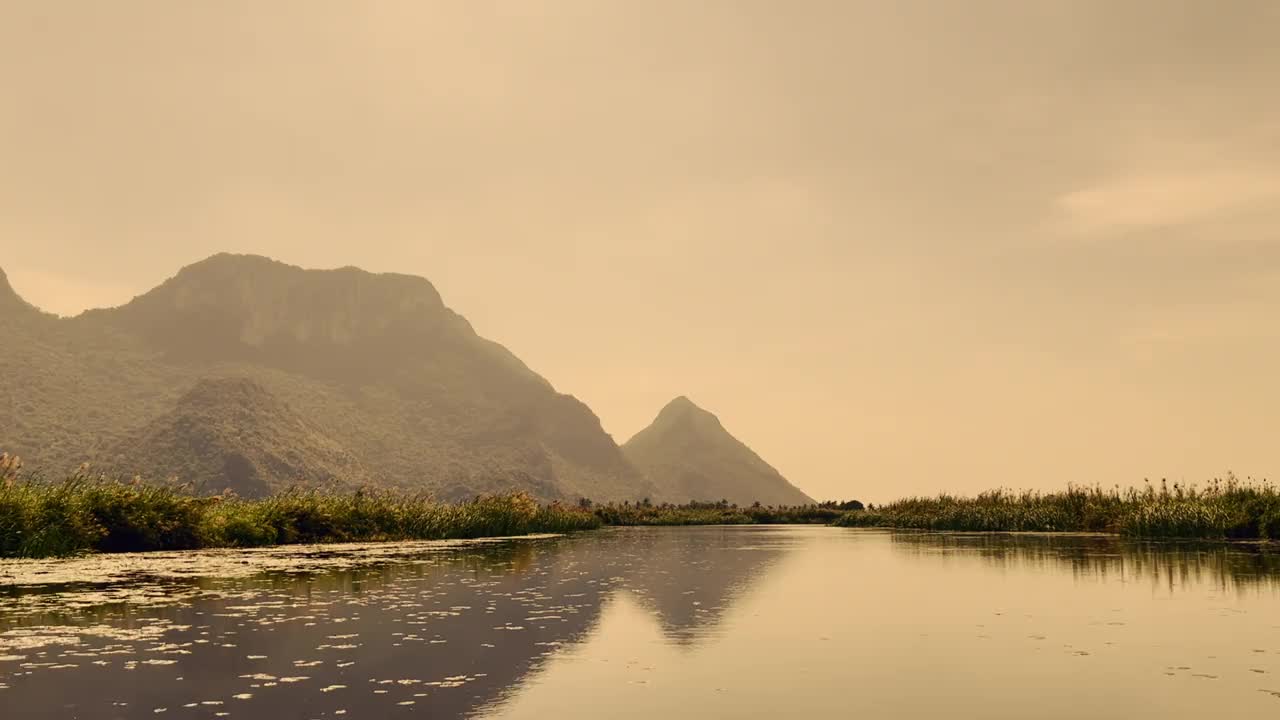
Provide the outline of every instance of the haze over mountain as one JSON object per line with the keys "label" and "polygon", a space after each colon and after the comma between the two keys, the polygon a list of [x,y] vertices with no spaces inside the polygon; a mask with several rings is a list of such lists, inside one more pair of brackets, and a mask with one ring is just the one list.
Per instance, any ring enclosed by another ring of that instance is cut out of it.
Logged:
{"label": "haze over mountain", "polygon": [[680,396],[664,407],[652,423],[622,446],[627,458],[657,486],[657,496],[660,500],[675,502],[728,500],[741,505],[747,505],[757,501],[767,505],[796,505],[811,504],[813,500],[785,479],[780,473],[727,431],[715,415],[699,407],[686,397]]}
{"label": "haze over mountain", "polygon": [[106,453],[94,452],[92,456],[110,466],[128,466],[157,477],[176,477],[200,490],[217,492],[228,487],[247,496],[264,496],[294,485],[336,485],[349,490],[374,481],[357,457],[323,429],[268,392],[259,382],[245,378],[227,377],[202,380],[176,401],[175,407],[115,443]]}
{"label": "haze over mountain", "polygon": [[358,267],[428,276],[456,311],[595,411],[615,438],[633,436],[671,396],[693,394],[817,496],[885,501],[905,495],[981,492],[995,485],[1053,490],[1070,483],[1140,484],[1143,478],[1202,481],[1228,470],[1257,477],[1280,477],[1274,429],[1280,421],[1280,92],[1280,4],[1272,0],[1022,0],[792,3],[749,0],[698,2],[142,2],[106,3],[5,0],[0,7],[0,143],[0,262],[24,298],[58,315],[125,303],[193,260],[224,250],[263,254],[307,267]]}
{"label": "haze over mountain", "polygon": [[640,499],[655,490],[627,461],[592,411],[573,397],[561,394],[502,346],[478,336],[466,320],[449,309],[427,279],[397,274],[373,274],[356,269],[306,270],[256,256],[220,254],[181,270],[175,277],[125,305],[66,318],[45,314],[21,300],[0,274],[0,371],[7,380],[0,388],[0,447],[24,456],[29,466],[54,475],[89,460],[115,471],[154,478],[174,474],[213,490],[226,486],[249,496],[273,491],[300,479],[351,485],[365,482],[433,492],[448,498],[520,488],[546,499]]}

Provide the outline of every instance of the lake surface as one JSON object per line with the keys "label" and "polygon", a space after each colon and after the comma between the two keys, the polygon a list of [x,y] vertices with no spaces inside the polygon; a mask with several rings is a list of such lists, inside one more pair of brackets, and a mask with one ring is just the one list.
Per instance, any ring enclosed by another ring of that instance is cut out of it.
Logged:
{"label": "lake surface", "polygon": [[1097,536],[959,535],[827,527],[615,528],[576,536],[465,543],[420,543],[106,556],[66,561],[0,562],[0,716],[19,718],[556,718],[747,717],[990,718],[1280,717],[1280,553],[1257,546],[1132,542]]}

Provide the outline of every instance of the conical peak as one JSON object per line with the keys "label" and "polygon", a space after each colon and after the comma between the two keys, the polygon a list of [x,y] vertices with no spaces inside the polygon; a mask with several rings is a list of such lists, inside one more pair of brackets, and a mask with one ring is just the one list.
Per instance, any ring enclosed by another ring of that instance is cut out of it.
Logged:
{"label": "conical peak", "polygon": [[700,413],[708,413],[704,410],[686,396],[682,395],[671,400],[660,412],[658,416],[676,414],[681,414],[693,412]]}
{"label": "conical peak", "polygon": [[687,396],[682,395],[673,399],[664,407],[663,412],[693,409],[699,409],[697,405],[690,400]]}
{"label": "conical peak", "polygon": [[759,501],[766,504],[791,505],[809,504],[813,501],[794,486],[750,448],[732,435],[715,415],[701,408],[686,396],[680,396],[669,402],[650,426],[639,432],[622,447],[628,458],[659,487],[659,498],[673,502],[726,499],[743,504]]}
{"label": "conical peak", "polygon": [[659,413],[652,425],[660,428],[671,427],[676,425],[689,426],[699,429],[723,429],[719,419],[712,413],[700,407],[686,396],[682,395],[669,402]]}

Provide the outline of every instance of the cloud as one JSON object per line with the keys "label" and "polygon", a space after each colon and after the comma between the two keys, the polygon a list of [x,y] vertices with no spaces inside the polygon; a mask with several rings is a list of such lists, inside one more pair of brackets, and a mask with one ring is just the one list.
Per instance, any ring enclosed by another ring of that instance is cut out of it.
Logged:
{"label": "cloud", "polygon": [[1140,345],[1158,345],[1181,344],[1214,347],[1222,343],[1243,341],[1254,343],[1265,340],[1280,339],[1280,334],[1272,321],[1277,305],[1274,298],[1264,298],[1153,308],[1141,315],[1130,336],[1131,340]]}
{"label": "cloud", "polygon": [[1280,206],[1280,173],[1252,171],[1211,171],[1204,172],[1141,174],[1103,182],[1094,186],[1066,193],[1057,199],[1057,206],[1069,232],[1093,234],[1193,223],[1259,207]]}

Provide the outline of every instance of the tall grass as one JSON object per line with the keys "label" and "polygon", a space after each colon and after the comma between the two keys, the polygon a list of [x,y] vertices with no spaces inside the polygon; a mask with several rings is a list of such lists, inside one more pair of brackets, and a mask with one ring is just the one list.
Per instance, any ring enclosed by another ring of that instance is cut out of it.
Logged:
{"label": "tall grass", "polygon": [[640,525],[831,524],[847,527],[890,527],[956,531],[1104,532],[1151,538],[1280,539],[1280,492],[1273,485],[1228,477],[1201,488],[1163,483],[1136,489],[1073,487],[1057,492],[994,490],[971,497],[915,497],[865,509],[857,502],[792,507],[738,506],[726,502],[653,505],[649,502],[596,505],[584,500],[574,507],[557,503],[542,505],[524,493],[480,497],[460,504],[439,503],[426,496],[374,491],[339,493],[317,490],[295,490],[255,501],[231,496],[199,497],[176,486],[159,486],[94,477],[83,471],[58,484],[20,477],[21,460],[0,453],[0,557],[50,557],[91,551],[110,552],[265,546],[278,544],[478,538]]}
{"label": "tall grass", "polygon": [[174,487],[160,487],[78,476],[57,484],[7,478],[0,487],[0,557],[50,557],[89,551],[112,552],[260,546],[299,543],[479,538],[599,528],[600,520],[589,511],[558,504],[541,505],[524,493],[484,497],[458,504],[443,504],[426,497],[377,492],[338,494],[314,490],[292,491],[258,501],[228,497],[194,497]]}
{"label": "tall grass", "polygon": [[588,501],[573,507],[556,503],[542,505],[524,493],[480,497],[460,504],[439,503],[425,496],[408,496],[385,492],[336,493],[320,490],[294,490],[263,499],[248,500],[232,496],[198,497],[177,486],[158,486],[91,476],[85,470],[58,484],[0,474],[0,557],[50,557],[91,551],[116,552],[262,546],[302,543],[476,538],[591,529],[606,525],[690,525],[831,523],[845,513],[835,504],[802,507],[736,506],[726,502],[654,505],[647,502],[592,506]]}
{"label": "tall grass", "polygon": [[893,527],[957,531],[1107,532],[1142,537],[1229,539],[1280,539],[1280,492],[1268,482],[1241,481],[1230,474],[1201,488],[1163,482],[1158,487],[1148,483],[1142,488],[1069,487],[1066,491],[1050,492],[996,490],[969,497],[943,495],[932,498],[914,497],[844,515],[835,524],[848,527]]}
{"label": "tall grass", "polygon": [[695,502],[682,505],[638,503],[608,504],[594,507],[595,516],[605,525],[628,526],[730,525],[739,524],[830,524],[845,513],[834,506],[813,506],[779,507],[757,505],[742,507],[725,502],[713,503],[699,503]]}

